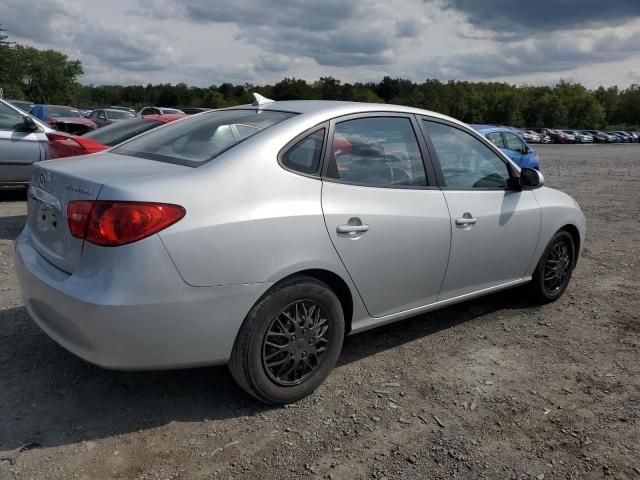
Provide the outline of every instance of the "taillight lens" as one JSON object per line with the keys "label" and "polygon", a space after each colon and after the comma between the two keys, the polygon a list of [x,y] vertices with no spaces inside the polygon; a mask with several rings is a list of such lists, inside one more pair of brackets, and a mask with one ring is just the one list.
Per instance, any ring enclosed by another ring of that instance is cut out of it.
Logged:
{"label": "taillight lens", "polygon": [[108,148],[109,147],[94,140],[73,135],[49,132],[47,134],[49,149],[49,158],[54,159],[96,153]]}
{"label": "taillight lens", "polygon": [[184,208],[178,205],[159,203],[116,201],[70,201],[67,208],[67,216],[69,228],[73,236],[101,246],[118,246],[128,244],[142,239],[159,232],[183,218],[186,212]]}

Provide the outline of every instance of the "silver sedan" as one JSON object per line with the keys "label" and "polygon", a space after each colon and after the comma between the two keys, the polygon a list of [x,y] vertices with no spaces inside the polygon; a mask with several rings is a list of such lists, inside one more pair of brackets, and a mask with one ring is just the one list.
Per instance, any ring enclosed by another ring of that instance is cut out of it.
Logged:
{"label": "silver sedan", "polygon": [[537,303],[556,301],[565,291],[584,242],[585,219],[577,203],[562,192],[546,187],[539,171],[518,168],[500,150],[462,122],[429,111],[392,105],[318,101],[273,102],[257,95],[254,104],[207,112],[150,131],[103,153],[36,164],[31,181],[27,226],[16,241],[17,266],[26,308],[35,322],[60,345],[90,362],[112,369],[160,369],[227,363],[239,386],[265,403],[287,403],[309,395],[328,376],[340,353],[344,336],[521,284]]}

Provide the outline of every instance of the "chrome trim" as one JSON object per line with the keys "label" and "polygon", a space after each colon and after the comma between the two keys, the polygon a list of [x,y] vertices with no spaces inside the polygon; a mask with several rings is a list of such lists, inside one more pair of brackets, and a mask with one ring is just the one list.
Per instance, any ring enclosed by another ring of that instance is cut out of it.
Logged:
{"label": "chrome trim", "polygon": [[62,210],[60,202],[56,197],[45,191],[31,184],[29,192],[32,197],[33,198],[41,202],[49,205],[53,207],[57,210],[61,212]]}

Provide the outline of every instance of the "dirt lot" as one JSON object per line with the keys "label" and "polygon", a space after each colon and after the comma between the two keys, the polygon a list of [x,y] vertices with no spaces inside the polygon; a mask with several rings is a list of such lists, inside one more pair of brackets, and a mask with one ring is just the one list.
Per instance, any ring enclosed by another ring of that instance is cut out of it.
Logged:
{"label": "dirt lot", "polygon": [[268,408],[252,400],[234,385],[225,367],[158,373],[126,373],[106,371],[89,365],[58,347],[34,326],[24,311],[14,271],[13,242],[25,219],[24,193],[0,193],[0,459],[0,478],[53,479],[173,479],[192,478],[277,479],[298,478],[399,479],[556,479],[599,478],[640,479],[640,190],[640,145],[592,146],[539,146],[548,185],[562,189],[577,198],[588,218],[588,239],[571,286],[560,302],[543,307],[530,307],[517,291],[505,292],[349,338],[336,370],[314,396],[287,408]]}

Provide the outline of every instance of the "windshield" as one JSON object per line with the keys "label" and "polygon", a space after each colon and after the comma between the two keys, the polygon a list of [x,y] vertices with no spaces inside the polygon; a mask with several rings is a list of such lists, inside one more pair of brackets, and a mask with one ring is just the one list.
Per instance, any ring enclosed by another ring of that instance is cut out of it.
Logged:
{"label": "windshield", "polygon": [[116,110],[109,110],[108,113],[109,118],[114,119],[125,119],[134,117],[134,115],[133,114],[126,111]]}
{"label": "windshield", "polygon": [[296,114],[286,112],[247,110],[234,109],[217,111],[182,120],[157,132],[153,132],[127,143],[116,149],[114,153],[191,166],[197,166],[210,160],[234,146],[241,141],[267,128],[283,121]]}
{"label": "windshield", "polygon": [[90,138],[107,146],[113,146],[123,142],[163,124],[162,122],[140,119],[131,119],[109,125],[85,134],[84,137]]}
{"label": "windshield", "polygon": [[76,109],[66,107],[48,106],[48,115],[55,118],[62,117],[68,117],[83,118],[82,114]]}
{"label": "windshield", "polygon": [[168,108],[162,108],[162,112],[165,114],[182,114],[183,112],[181,110]]}

